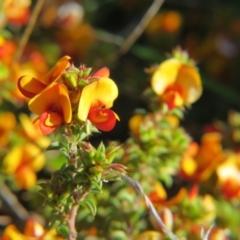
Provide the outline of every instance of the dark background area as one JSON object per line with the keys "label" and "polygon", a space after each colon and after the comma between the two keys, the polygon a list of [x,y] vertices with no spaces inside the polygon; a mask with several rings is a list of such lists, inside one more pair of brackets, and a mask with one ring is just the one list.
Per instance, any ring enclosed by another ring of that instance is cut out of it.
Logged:
{"label": "dark background area", "polygon": [[[117,61],[110,63],[111,76],[117,83],[119,87],[120,97],[115,101],[114,109],[119,115],[121,120],[112,132],[105,134],[107,138],[120,139],[122,142],[127,136],[127,121],[132,114],[135,108],[144,108],[148,106],[142,99],[141,94],[144,89],[149,86],[150,76],[144,72],[144,68],[147,68],[154,64],[159,63],[166,58],[167,54],[171,52],[175,47],[179,46],[188,51],[190,56],[196,61],[202,78],[203,86],[203,93],[201,97],[191,108],[186,110],[185,118],[182,123],[190,133],[194,137],[198,138],[204,126],[211,123],[216,119],[226,121],[230,109],[240,110],[240,104],[239,92],[240,86],[239,50],[240,42],[240,1],[198,1],[186,0],[184,1],[170,0],[165,2],[157,14],[172,12],[179,14],[181,21],[179,29],[172,33],[161,27],[155,32],[150,34],[147,28],[125,55],[118,58]],[[92,3],[96,4],[96,11],[90,12],[86,12],[86,21],[89,21],[94,28],[125,38],[129,35],[139,22],[153,1],[130,1],[122,0],[120,1],[82,1],[83,5],[87,10]],[[99,48],[99,58],[103,54],[107,44],[109,48],[106,51],[108,55],[112,51],[117,51],[117,47],[108,43],[99,41],[94,48]]]}

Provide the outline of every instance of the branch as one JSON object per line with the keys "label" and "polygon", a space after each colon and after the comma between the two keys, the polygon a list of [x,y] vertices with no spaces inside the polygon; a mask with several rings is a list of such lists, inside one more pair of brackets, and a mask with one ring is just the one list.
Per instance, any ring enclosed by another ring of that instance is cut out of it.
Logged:
{"label": "branch", "polygon": [[141,194],[143,196],[147,206],[150,212],[153,216],[158,224],[162,229],[165,234],[172,240],[178,240],[177,236],[175,236],[173,232],[169,229],[167,227],[163,222],[150,200],[144,192],[140,184],[131,178],[119,172],[112,170],[111,170],[112,172],[126,181],[134,188],[136,192]]}
{"label": "branch", "polygon": [[79,193],[77,189],[74,190],[72,194],[75,201],[72,205],[71,209],[69,214],[67,223],[69,231],[69,236],[68,240],[76,240],[77,238],[77,232],[75,226],[76,219],[79,207],[79,202],[83,200],[87,195],[89,192],[89,187],[87,187],[83,192],[83,193],[79,195]]}
{"label": "branch", "polygon": [[26,45],[33,30],[38,17],[43,5],[44,1],[45,0],[38,0],[32,13],[31,17],[23,35],[22,36],[20,40],[19,45],[14,57],[14,62],[19,62],[21,56]]}
{"label": "branch", "polygon": [[69,236],[68,240],[75,240],[77,238],[77,234],[76,230],[75,225],[76,218],[79,206],[79,204],[78,203],[74,203],[71,208],[68,220],[67,224],[68,223],[69,232]]}
{"label": "branch", "polygon": [[156,14],[157,13],[164,2],[164,0],[154,0],[154,1],[139,23],[128,37],[125,41],[124,43],[118,51],[118,54],[121,55],[125,54],[132,46],[140,36],[143,32],[151,20]]}

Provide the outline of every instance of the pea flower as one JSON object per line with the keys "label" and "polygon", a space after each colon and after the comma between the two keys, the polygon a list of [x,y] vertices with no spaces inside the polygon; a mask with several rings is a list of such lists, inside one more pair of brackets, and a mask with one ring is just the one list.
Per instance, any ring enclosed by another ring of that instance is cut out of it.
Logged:
{"label": "pea flower", "polygon": [[66,86],[58,82],[54,82],[54,83],[50,85],[39,94],[37,95],[29,101],[29,108],[31,111],[39,116],[35,121],[39,121],[39,125],[41,130],[43,134],[49,134],[53,132],[59,126],[64,123],[70,123],[72,119],[72,111],[71,104]]}
{"label": "pea flower", "polygon": [[78,107],[78,117],[81,121],[85,121],[88,119],[99,129],[103,131],[110,131],[114,127],[116,123],[116,119],[119,120],[119,118],[116,113],[109,109],[113,106],[113,101],[117,98],[118,94],[118,89],[116,85],[112,79],[108,78],[109,72],[107,68],[103,68],[96,72],[92,77],[96,79],[89,84],[84,87],[82,91]]}
{"label": "pea flower", "polygon": [[17,146],[11,149],[11,151],[7,154],[3,160],[3,166],[6,172],[6,173],[11,174],[14,176],[16,184],[22,189],[27,189],[33,187],[36,183],[37,179],[36,172],[37,172],[42,169],[45,163],[45,157],[40,148],[39,148],[33,144],[29,143],[25,143],[27,144],[21,146]]}
{"label": "pea flower", "polygon": [[188,57],[183,51],[182,53],[177,50],[174,57],[167,60],[162,63],[157,67],[152,76],[151,83],[153,91],[160,97],[161,101],[165,102],[168,106],[170,110],[176,107],[180,107],[184,105],[189,105],[195,102],[200,96],[202,92],[202,87],[201,83],[200,76],[192,61],[187,59]]}
{"label": "pea flower", "polygon": [[62,240],[62,238],[57,236],[57,232],[56,229],[51,229],[48,231],[45,230],[41,224],[40,224],[32,218],[29,218],[22,233],[18,230],[16,226],[12,224],[8,226],[7,227],[4,231],[2,236],[0,239],[1,240],[10,240],[8,239],[23,240],[39,239],[44,240]]}
{"label": "pea flower", "polygon": [[226,158],[226,153],[223,151],[221,143],[222,135],[216,132],[207,133],[202,136],[201,143],[199,147],[197,143],[193,142],[189,145],[189,148],[186,153],[185,153],[181,162],[181,173],[184,178],[191,181],[202,181],[208,179],[219,164],[223,162]]}

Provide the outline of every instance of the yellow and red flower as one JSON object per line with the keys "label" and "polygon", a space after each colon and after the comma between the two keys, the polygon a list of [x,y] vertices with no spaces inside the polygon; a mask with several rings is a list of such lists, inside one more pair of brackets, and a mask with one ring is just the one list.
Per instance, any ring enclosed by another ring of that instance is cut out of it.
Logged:
{"label": "yellow and red flower", "polygon": [[116,119],[119,120],[117,114],[110,109],[112,106],[114,101],[118,95],[118,89],[116,85],[112,79],[108,78],[109,72],[107,68],[101,69],[92,76],[93,78],[97,78],[83,88],[80,99],[78,109],[78,117],[81,121],[85,121],[88,119],[99,129],[103,131],[110,131],[114,127],[116,123]]}
{"label": "yellow and red flower", "polygon": [[222,193],[226,198],[230,200],[233,199],[240,199],[240,155],[232,152],[226,160],[218,166],[216,171],[218,178],[218,184]]}
{"label": "yellow and red flower", "polygon": [[114,101],[118,95],[118,89],[113,80],[109,78],[109,69],[105,67],[90,76],[91,68],[86,68],[85,65],[80,65],[79,70],[73,66],[70,66],[70,56],[65,56],[57,62],[57,63],[53,68],[43,79],[39,80],[29,76],[24,76],[18,79],[18,87],[24,96],[30,98],[29,105],[29,109],[34,113],[38,115],[37,121],[39,122],[41,131],[45,134],[48,134],[52,132],[59,126],[65,123],[69,123],[72,121],[72,117],[76,112],[79,119],[84,122],[88,119],[94,125],[99,129],[105,131],[110,131],[119,119],[116,113],[110,110]]}
{"label": "yellow and red flower", "polygon": [[34,113],[38,115],[37,121],[39,121],[39,125],[41,130],[43,134],[49,134],[53,132],[59,126],[64,123],[70,123],[72,119],[72,111],[71,104],[66,86],[58,82],[54,82],[54,83],[50,85],[39,94],[37,95],[29,101],[29,109]]}
{"label": "yellow and red flower", "polygon": [[11,149],[11,151],[7,154],[3,160],[3,165],[6,172],[6,173],[11,174],[14,176],[16,184],[22,189],[27,189],[33,187],[36,183],[37,179],[36,172],[37,172],[42,169],[45,163],[45,157],[43,153],[42,154],[42,150],[33,144],[29,143],[26,144],[22,146],[17,146]]}
{"label": "yellow and red flower", "polygon": [[[30,12],[31,0],[25,0],[21,1],[13,0],[8,0],[3,2],[3,9],[6,16],[4,16],[5,18],[5,22],[8,23],[21,26],[26,24],[28,21],[30,16]],[[4,26],[3,22],[0,26]]]}
{"label": "yellow and red flower", "polygon": [[70,65],[70,56],[63,56],[56,64],[41,80],[38,80],[33,77],[25,75],[18,79],[18,87],[22,94],[26,97],[31,98],[29,102],[29,108],[31,111],[40,116],[35,120],[39,122],[40,128],[43,134],[49,134],[55,130],[59,126],[64,123],[70,123],[72,118],[72,113],[71,104],[67,87],[63,84],[58,82],[65,71]]}
{"label": "yellow and red flower", "polygon": [[197,70],[192,61],[188,60],[186,53],[176,52],[178,54],[178,58],[171,58],[165,61],[158,66],[154,72],[152,76],[151,83],[153,91],[160,97],[161,101],[165,102],[168,106],[171,109],[175,107],[180,107],[184,105],[189,105],[195,102],[200,96],[202,92],[202,88],[200,76]]}

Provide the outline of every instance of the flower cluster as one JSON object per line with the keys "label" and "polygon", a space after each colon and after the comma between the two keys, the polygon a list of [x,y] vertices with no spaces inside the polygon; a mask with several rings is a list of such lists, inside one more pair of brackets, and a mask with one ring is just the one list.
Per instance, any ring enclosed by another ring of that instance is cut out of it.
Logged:
{"label": "flower cluster", "polygon": [[2,236],[0,238],[2,240],[14,239],[21,240],[42,239],[40,240],[62,240],[64,239],[59,236],[58,235],[56,229],[52,229],[48,231],[44,229],[42,225],[32,218],[29,218],[26,223],[23,233],[20,232],[15,225],[12,224],[7,227],[4,231]]}
{"label": "flower cluster", "polygon": [[38,122],[41,130],[45,134],[50,134],[57,128],[66,124],[70,124],[76,121],[80,121],[84,122],[88,120],[99,129],[103,131],[109,131],[115,126],[116,120],[119,120],[117,114],[110,109],[118,95],[118,89],[114,81],[109,78],[109,71],[107,68],[103,68],[93,74],[90,74],[91,70],[83,65],[77,68],[70,64],[71,57],[67,56],[63,56],[56,64],[44,77],[39,80],[33,77],[26,75],[19,78],[18,83],[19,89],[24,96],[30,99],[28,104],[31,111],[39,116],[34,120]]}

